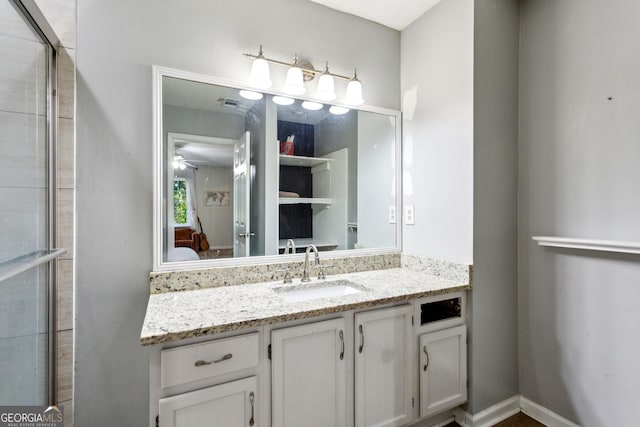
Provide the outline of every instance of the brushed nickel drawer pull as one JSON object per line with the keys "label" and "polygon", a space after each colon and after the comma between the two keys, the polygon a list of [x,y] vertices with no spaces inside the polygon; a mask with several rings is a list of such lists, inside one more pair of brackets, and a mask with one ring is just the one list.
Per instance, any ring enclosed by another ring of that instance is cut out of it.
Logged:
{"label": "brushed nickel drawer pull", "polygon": [[361,343],[359,347],[359,353],[361,353],[363,352],[364,344],[364,337],[363,326],[361,325],[359,325],[359,331],[361,338]]}
{"label": "brushed nickel drawer pull", "polygon": [[340,355],[340,360],[343,360],[344,358],[345,346],[344,338],[344,334],[342,330],[340,330],[339,333],[339,337],[341,341],[342,347]]}
{"label": "brushed nickel drawer pull", "polygon": [[249,422],[249,426],[254,426],[255,422],[254,421],[254,401],[255,397],[254,392],[250,392],[249,397],[250,402],[251,406],[251,417]]}
{"label": "brushed nickel drawer pull", "polygon": [[209,362],[201,360],[196,361],[194,364],[196,367],[205,366],[207,365],[219,363],[232,358],[232,353],[227,353],[229,354],[226,354],[221,358],[217,360],[209,361]]}

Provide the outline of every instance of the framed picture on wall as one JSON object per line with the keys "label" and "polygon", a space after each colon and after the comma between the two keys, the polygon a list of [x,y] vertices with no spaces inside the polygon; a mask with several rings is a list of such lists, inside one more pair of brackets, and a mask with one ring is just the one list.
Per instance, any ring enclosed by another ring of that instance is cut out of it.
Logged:
{"label": "framed picture on wall", "polygon": [[230,191],[226,190],[205,190],[203,199],[204,201],[204,206],[211,207],[230,207]]}

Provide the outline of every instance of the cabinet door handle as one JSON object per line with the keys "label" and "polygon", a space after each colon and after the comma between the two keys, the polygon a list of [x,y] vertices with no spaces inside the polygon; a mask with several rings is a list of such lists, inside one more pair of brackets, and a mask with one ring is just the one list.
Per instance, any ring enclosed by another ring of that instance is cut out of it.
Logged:
{"label": "cabinet door handle", "polygon": [[341,341],[342,347],[340,355],[340,360],[343,360],[344,358],[345,346],[344,338],[344,334],[342,330],[340,330],[339,333],[339,337]]}
{"label": "cabinet door handle", "polygon": [[359,347],[359,353],[362,353],[364,346],[364,337],[363,326],[361,325],[359,325],[359,331],[361,338],[361,343]]}
{"label": "cabinet door handle", "polygon": [[423,369],[424,371],[428,371],[427,370],[429,363],[429,355],[427,350],[427,346],[425,344],[423,347],[423,351],[425,354],[425,363]]}
{"label": "cabinet door handle", "polygon": [[254,392],[250,392],[249,397],[250,402],[251,406],[251,417],[249,421],[249,426],[254,426],[255,422],[254,421],[254,401],[255,397]]}
{"label": "cabinet door handle", "polygon": [[222,358],[215,360],[206,362],[208,361],[198,360],[193,364],[197,367],[209,365],[219,363],[232,358],[232,353],[227,353],[229,354],[225,354]]}

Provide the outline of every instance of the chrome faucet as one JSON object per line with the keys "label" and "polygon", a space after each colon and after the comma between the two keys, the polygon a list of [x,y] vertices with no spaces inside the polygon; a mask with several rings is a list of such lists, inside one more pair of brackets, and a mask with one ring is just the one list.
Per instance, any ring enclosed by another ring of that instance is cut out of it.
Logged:
{"label": "chrome faucet", "polygon": [[305,258],[303,275],[301,281],[304,282],[310,282],[309,265],[309,255],[311,251],[315,251],[315,265],[320,265],[320,259],[318,251],[314,244],[310,244],[312,245],[307,246],[305,253]]}
{"label": "chrome faucet", "polygon": [[283,253],[284,255],[289,254],[295,254],[296,252],[295,242],[291,239],[288,239]]}

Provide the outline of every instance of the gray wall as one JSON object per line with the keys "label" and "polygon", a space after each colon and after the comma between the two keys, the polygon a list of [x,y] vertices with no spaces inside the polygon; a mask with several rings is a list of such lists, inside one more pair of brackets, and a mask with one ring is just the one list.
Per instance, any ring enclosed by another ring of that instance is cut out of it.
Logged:
{"label": "gray wall", "polygon": [[[396,242],[396,224],[389,224],[389,207],[396,205],[395,175],[396,169],[396,127],[391,125],[390,117],[384,115],[364,112],[358,112],[357,133],[357,176],[358,186],[357,205],[357,222],[358,226],[356,242],[363,247],[393,247]],[[396,211],[396,223],[399,218]],[[395,118],[391,118],[395,123]]]}
{"label": "gray wall", "polygon": [[[444,0],[426,13],[402,32],[401,59],[403,105],[404,203],[415,207],[415,225],[404,227],[403,248],[406,252],[464,263],[472,263],[473,257],[473,29],[474,23],[473,0]],[[408,179],[412,181],[413,193],[409,194]]]}
{"label": "gray wall", "polygon": [[470,336],[469,359],[469,412],[475,414],[518,393],[517,278],[517,171],[518,103],[518,60],[519,4],[517,0],[475,0],[474,9],[474,164],[473,183],[474,187],[473,208],[473,292],[469,293]]}
{"label": "gray wall", "polygon": [[[148,419],[148,351],[137,343],[148,297],[149,275],[152,264],[152,102],[151,65],[156,64],[242,81],[249,75],[250,62],[242,56],[242,52],[255,52],[262,42],[267,55],[286,60],[296,52],[319,66],[328,59],[333,72],[349,74],[357,65],[368,103],[399,110],[400,69],[399,32],[304,1],[292,0],[257,1],[192,0],[183,2],[78,0],[77,115],[77,201],[76,374],[75,378],[76,420],[78,426],[122,425],[145,426]],[[285,77],[284,69],[272,67],[274,84],[281,85]],[[292,38],[291,22],[304,26]],[[375,45],[375,55],[368,54]]]}
{"label": "gray wall", "polygon": [[520,390],[524,396],[586,427],[637,424],[637,409],[640,398],[639,340],[640,320],[640,257],[581,251],[544,249],[531,240],[531,235],[550,235],[632,241],[640,241],[640,197],[638,193],[640,148],[640,26],[640,3],[634,0],[620,0],[612,2],[569,0],[525,0],[521,12],[519,167],[519,322]]}
{"label": "gray wall", "polygon": [[[407,252],[474,264],[474,289],[469,300],[469,413],[475,414],[518,393],[517,279],[517,200],[518,56],[519,5],[518,0],[444,0],[402,32],[402,80],[404,125],[405,177],[411,176],[414,194],[405,194],[403,203],[415,205],[416,226],[405,226],[404,248]],[[410,100],[413,88],[417,93],[415,108]]]}

